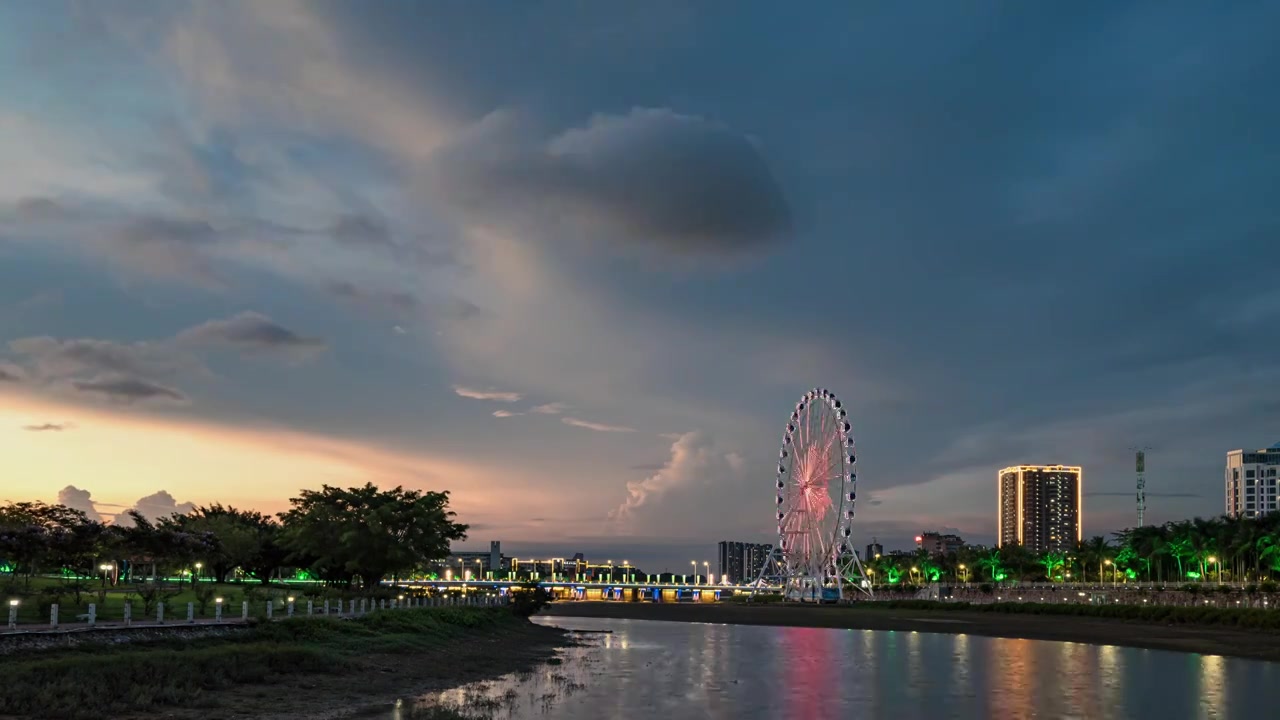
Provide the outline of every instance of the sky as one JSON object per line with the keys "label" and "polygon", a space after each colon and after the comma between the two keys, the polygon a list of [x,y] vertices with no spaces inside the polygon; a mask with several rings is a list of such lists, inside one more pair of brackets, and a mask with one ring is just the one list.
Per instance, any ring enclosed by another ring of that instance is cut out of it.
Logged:
{"label": "sky", "polygon": [[995,471],[1019,462],[1083,465],[1086,537],[1134,525],[1133,448],[1147,447],[1149,522],[1222,513],[1224,453],[1280,441],[1280,291],[1273,279],[1280,264],[1280,48],[1272,39],[1280,8],[1267,2],[815,4],[799,14],[774,3],[378,2],[50,2],[0,4],[0,501],[57,500],[109,519],[131,507],[153,516],[214,502],[280,512],[299,489],[339,484],[447,490],[475,549],[499,539],[509,556],[586,554],[659,571],[714,559],[717,540],[773,540],[775,460],[789,413],[807,389],[829,387],[849,411],[859,455],[855,542],[906,548],[922,530],[950,529],[977,543],[995,540]]}

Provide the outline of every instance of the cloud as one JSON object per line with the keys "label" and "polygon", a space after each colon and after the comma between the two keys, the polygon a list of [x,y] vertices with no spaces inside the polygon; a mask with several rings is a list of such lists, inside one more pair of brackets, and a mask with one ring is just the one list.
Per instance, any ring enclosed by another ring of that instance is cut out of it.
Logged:
{"label": "cloud", "polygon": [[420,303],[417,297],[410,293],[401,291],[386,291],[364,287],[348,281],[331,281],[325,285],[325,289],[336,297],[359,304],[371,307],[389,309],[402,313],[412,311],[418,308]]}
{"label": "cloud", "polygon": [[59,423],[45,422],[47,423],[28,425],[23,426],[23,430],[34,432],[58,432],[75,427],[69,423]]}
{"label": "cloud", "polygon": [[80,392],[100,395],[106,399],[126,404],[154,400],[164,400],[185,403],[189,399],[179,390],[138,378],[118,376],[88,381],[73,381],[72,386]]}
{"label": "cloud", "polygon": [[265,315],[254,312],[243,312],[228,319],[211,320],[180,332],[176,337],[176,341],[204,345],[221,345],[268,351],[291,350],[313,350],[325,347],[325,342],[318,338],[302,336],[278,324]]}
{"label": "cloud", "polygon": [[563,417],[560,422],[572,426],[588,429],[599,432],[608,432],[612,433],[627,432],[635,432],[633,428],[622,426],[616,426],[587,421],[572,417]]}
{"label": "cloud", "polygon": [[512,403],[520,401],[522,397],[520,393],[489,390],[479,390],[461,386],[454,386],[454,392],[459,396],[472,399],[499,402]]}
{"label": "cloud", "polygon": [[567,410],[568,406],[564,403],[554,402],[537,406],[530,408],[529,412],[536,414],[555,415],[560,414]]}
{"label": "cloud", "polygon": [[164,278],[195,282],[204,287],[221,287],[225,282],[215,270],[209,251],[219,238],[214,228],[205,220],[149,216],[132,218],[105,235],[105,254],[122,268]]}
{"label": "cloud", "polygon": [[18,220],[25,222],[35,222],[54,221],[64,219],[71,215],[62,204],[51,198],[43,197],[27,197],[19,200],[15,205],[15,215]]}
{"label": "cloud", "polygon": [[21,372],[19,368],[5,363],[0,363],[0,383],[16,383],[22,380]]}
{"label": "cloud", "polygon": [[503,410],[497,410],[492,413],[493,417],[502,418],[506,418],[518,416],[522,415],[525,413]]}
{"label": "cloud", "polygon": [[627,498],[609,513],[610,520],[623,520],[631,517],[644,508],[651,506],[665,496],[687,491],[698,485],[710,485],[726,477],[739,478],[745,468],[745,460],[739,454],[718,452],[707,435],[697,432],[689,432],[684,434],[671,445],[671,458],[655,473],[642,480],[627,482]]}
{"label": "cloud", "polygon": [[396,245],[392,240],[390,231],[384,219],[367,214],[346,214],[336,220],[330,231],[336,241],[347,246],[358,248],[396,249]]}
{"label": "cloud", "polygon": [[162,344],[145,342],[125,343],[93,339],[58,339],[46,336],[15,339],[9,343],[9,351],[31,363],[36,375],[43,379],[58,379],[85,373],[100,373],[105,372],[128,375],[142,375],[171,373],[190,364],[189,359],[178,356]]}
{"label": "cloud", "polygon": [[102,522],[103,518],[92,498],[90,491],[81,489],[73,485],[68,485],[57,492],[57,504],[63,505],[69,508],[82,511],[91,521]]}
{"label": "cloud", "polygon": [[[161,490],[137,500],[131,509],[136,511],[148,520],[155,521],[175,514],[184,514],[192,512],[196,507],[194,503],[186,502],[178,503],[172,495],[166,490]],[[123,513],[117,517],[117,522],[131,522],[127,514]]]}
{"label": "cloud", "polygon": [[719,123],[666,110],[637,108],[624,115],[595,115],[584,125],[540,141],[509,114],[492,114],[437,156],[433,169],[433,186],[440,196],[485,224],[498,223],[525,233],[532,231],[562,236],[568,231],[595,241],[656,248],[683,255],[730,255],[771,245],[791,233],[790,209],[755,143]]}

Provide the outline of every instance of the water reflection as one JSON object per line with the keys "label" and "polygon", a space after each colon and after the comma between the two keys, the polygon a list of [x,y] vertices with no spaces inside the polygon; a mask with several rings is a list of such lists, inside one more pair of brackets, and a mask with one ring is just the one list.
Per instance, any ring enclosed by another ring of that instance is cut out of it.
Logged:
{"label": "water reflection", "polygon": [[825,718],[889,718],[895,720],[1063,718],[1191,720],[1271,717],[1270,692],[1277,678],[1277,664],[1126,648],[941,634],[683,624],[550,617],[545,623],[579,630],[610,630],[612,634],[587,636],[590,645],[565,651],[561,665],[549,665],[530,675],[461,689],[425,700],[472,708],[484,717],[640,720],[697,718],[763,720],[821,720]]}

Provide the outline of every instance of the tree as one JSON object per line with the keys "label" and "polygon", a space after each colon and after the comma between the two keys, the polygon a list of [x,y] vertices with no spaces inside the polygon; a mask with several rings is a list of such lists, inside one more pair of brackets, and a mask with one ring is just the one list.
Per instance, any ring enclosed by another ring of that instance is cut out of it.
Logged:
{"label": "tree", "polygon": [[405,573],[426,562],[448,555],[451,541],[465,539],[467,526],[453,522],[456,513],[448,510],[448,492],[405,491],[401,486],[383,492],[370,483],[362,487],[345,489],[324,485],[320,491],[303,490],[298,498],[291,498],[292,509],[282,514],[281,546],[297,558],[305,558],[319,575],[331,581],[342,581],[357,577],[366,585],[373,585],[390,575]]}
{"label": "tree", "polygon": [[187,514],[177,514],[161,522],[164,526],[187,533],[207,533],[217,538],[217,549],[201,560],[218,582],[225,582],[233,570],[241,568],[267,583],[270,576],[283,562],[283,552],[277,547],[278,523],[271,517],[255,511],[248,511],[215,504],[207,507],[199,507]]}
{"label": "tree", "polygon": [[101,539],[105,531],[102,524],[88,519],[84,512],[61,505],[51,505],[41,502],[22,502],[0,505],[0,555],[6,558],[13,567],[13,573],[21,570],[28,583],[31,576],[45,568],[51,570],[67,568],[82,570],[91,565]]}

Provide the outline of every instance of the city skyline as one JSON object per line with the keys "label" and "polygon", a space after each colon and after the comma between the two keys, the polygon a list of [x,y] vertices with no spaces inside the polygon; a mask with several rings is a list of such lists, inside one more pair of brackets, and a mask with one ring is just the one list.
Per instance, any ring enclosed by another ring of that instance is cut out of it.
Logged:
{"label": "city skyline", "polygon": [[713,561],[720,538],[775,544],[772,467],[795,399],[817,385],[844,399],[858,444],[858,502],[852,544],[905,548],[925,529],[995,544],[990,475],[1011,463],[1060,458],[1085,468],[1084,536],[1106,535],[1135,523],[1133,450],[1147,446],[1147,523],[1222,514],[1223,453],[1280,440],[1280,409],[1264,390],[1280,380],[1279,295],[1265,284],[1223,281],[1280,260],[1269,188],[1280,184],[1268,153],[1280,140],[1280,99],[1265,91],[1280,62],[1266,30],[1280,21],[1278,8],[993,7],[987,10],[821,7],[799,16],[751,2],[731,8],[498,7],[282,2],[3,5],[0,16],[0,432],[0,501],[60,500],[108,518],[135,506],[153,515],[216,502],[277,513],[301,488],[337,484],[448,490],[474,551],[497,539],[513,552],[623,558],[657,570]]}

